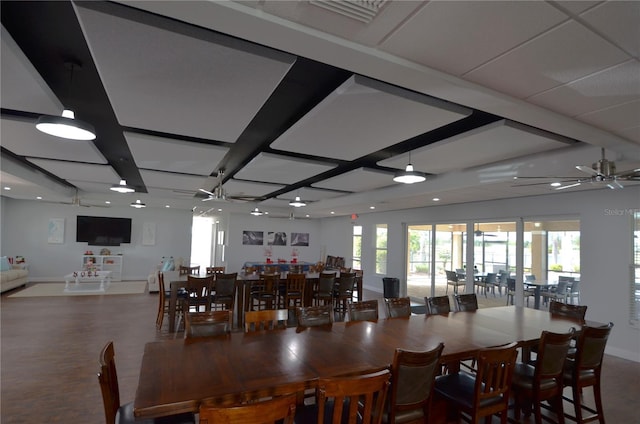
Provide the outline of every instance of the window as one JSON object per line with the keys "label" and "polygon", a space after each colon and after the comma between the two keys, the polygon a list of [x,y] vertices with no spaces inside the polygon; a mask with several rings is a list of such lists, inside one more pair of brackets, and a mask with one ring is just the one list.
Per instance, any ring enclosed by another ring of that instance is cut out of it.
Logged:
{"label": "window", "polygon": [[352,250],[352,268],[357,269],[362,269],[361,265],[362,257],[361,249],[362,245],[362,226],[353,225],[353,229]]}
{"label": "window", "polygon": [[375,241],[376,253],[376,273],[386,275],[387,265],[387,224],[377,224],[376,227],[376,237]]}
{"label": "window", "polygon": [[630,279],[630,324],[636,328],[640,328],[640,211],[634,211],[632,215],[633,217],[633,236],[632,240],[633,246],[633,262],[631,266]]}

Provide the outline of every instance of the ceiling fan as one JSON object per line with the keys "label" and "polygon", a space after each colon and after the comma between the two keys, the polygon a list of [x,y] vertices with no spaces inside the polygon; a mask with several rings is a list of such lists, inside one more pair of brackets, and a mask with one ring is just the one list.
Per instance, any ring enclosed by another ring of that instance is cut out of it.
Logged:
{"label": "ceiling fan", "polygon": [[476,229],[474,232],[474,236],[476,237],[487,236],[494,237],[497,235],[493,234],[489,234],[484,231],[481,231],[479,227],[479,223],[477,224],[476,225]]}
{"label": "ceiling fan", "polygon": [[202,200],[203,202],[208,201],[223,201],[230,202],[235,200],[248,201],[255,201],[256,197],[251,196],[247,196],[229,195],[223,187],[223,182],[224,170],[218,170],[218,181],[216,186],[213,190],[213,192],[200,188],[199,191],[204,193],[208,195],[208,197]]}
{"label": "ceiling fan", "polygon": [[605,156],[605,148],[601,149],[602,154],[601,159],[589,166],[583,165],[577,165],[575,168],[588,175],[584,177],[555,177],[551,176],[543,177],[514,177],[514,180],[527,179],[537,179],[556,180],[550,183],[546,182],[542,183],[523,184],[517,186],[539,185],[549,184],[556,190],[563,190],[579,186],[584,183],[588,183],[600,185],[604,185],[611,189],[620,189],[624,187],[621,181],[640,181],[640,168],[634,169],[619,173],[616,173],[615,163],[608,160]]}

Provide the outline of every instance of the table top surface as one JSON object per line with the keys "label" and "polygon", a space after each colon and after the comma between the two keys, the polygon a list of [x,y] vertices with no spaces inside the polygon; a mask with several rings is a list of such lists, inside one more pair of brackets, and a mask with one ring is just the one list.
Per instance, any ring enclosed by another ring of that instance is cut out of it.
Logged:
{"label": "table top surface", "polygon": [[310,386],[314,379],[377,369],[388,366],[391,362],[396,348],[421,351],[435,348],[440,342],[444,342],[443,361],[456,361],[473,357],[478,349],[518,341],[524,346],[536,343],[542,331],[567,332],[572,327],[580,330],[581,322],[553,316],[547,312],[521,307],[508,306],[482,309],[474,312],[453,312],[447,315],[418,315],[408,318],[382,319],[376,322],[335,322],[331,328],[317,327],[300,330],[295,328],[268,332],[236,333],[220,338],[201,339],[196,341],[174,340],[148,343],[145,347],[138,387],[134,403],[135,415],[141,417],[157,417],[185,411],[197,411],[201,400],[208,398],[224,401],[237,400],[251,392],[287,384],[303,382]]}

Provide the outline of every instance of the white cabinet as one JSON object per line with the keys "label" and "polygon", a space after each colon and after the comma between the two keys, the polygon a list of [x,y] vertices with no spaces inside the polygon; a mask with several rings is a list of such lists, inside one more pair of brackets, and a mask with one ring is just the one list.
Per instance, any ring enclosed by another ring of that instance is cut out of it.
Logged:
{"label": "white cabinet", "polygon": [[111,281],[121,281],[122,277],[123,257],[120,255],[83,255],[82,264],[82,270],[111,271]]}

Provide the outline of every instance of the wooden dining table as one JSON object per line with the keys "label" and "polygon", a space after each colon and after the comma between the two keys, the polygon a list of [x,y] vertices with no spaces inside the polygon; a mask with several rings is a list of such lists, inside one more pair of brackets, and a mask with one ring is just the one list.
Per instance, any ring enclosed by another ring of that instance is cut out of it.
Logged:
{"label": "wooden dining table", "polygon": [[182,412],[197,411],[202,400],[225,403],[249,400],[252,393],[277,392],[278,387],[296,383],[305,388],[313,387],[314,381],[318,378],[357,373],[390,366],[396,348],[421,351],[433,349],[442,341],[445,346],[442,357],[442,363],[454,364],[473,357],[479,349],[516,341],[525,349],[537,343],[543,330],[567,333],[572,327],[581,330],[582,322],[552,315],[547,312],[516,306],[506,306],[430,316],[419,315],[406,318],[382,319],[375,322],[336,322],[330,327],[314,327],[301,330],[293,327],[281,330],[247,333],[238,332],[218,338],[207,338],[195,341],[175,340],[152,342],[145,346],[134,404],[134,413],[137,418],[159,417]]}
{"label": "wooden dining table", "polygon": [[[246,274],[242,273],[238,273],[236,284],[236,298],[234,314],[234,323],[237,328],[242,328],[244,324],[244,312],[250,309],[251,301],[250,295],[252,285],[259,281],[259,274],[255,273]],[[175,324],[178,299],[178,293],[180,289],[185,287],[188,276],[184,275],[175,280],[170,281],[169,310],[168,314],[169,328],[169,332],[176,332]],[[303,302],[304,306],[310,306],[313,301],[313,294],[319,280],[319,273],[306,273],[306,279],[305,290]],[[357,293],[356,300],[361,302],[363,291],[363,283],[362,278],[355,278],[355,285]],[[280,277],[283,282],[286,278],[286,272],[282,272]]]}

